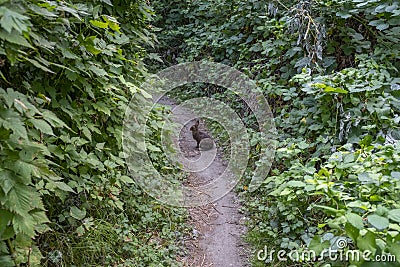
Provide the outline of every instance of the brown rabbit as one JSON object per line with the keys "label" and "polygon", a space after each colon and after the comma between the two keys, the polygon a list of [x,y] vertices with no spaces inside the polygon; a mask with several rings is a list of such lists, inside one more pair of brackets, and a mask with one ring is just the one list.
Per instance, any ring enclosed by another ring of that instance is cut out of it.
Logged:
{"label": "brown rabbit", "polygon": [[192,133],[193,139],[196,140],[197,144],[196,148],[199,149],[199,145],[201,141],[202,140],[208,138],[212,138],[206,133],[201,131],[200,132],[198,128],[199,126],[199,121],[198,118],[193,126],[191,126],[190,130]]}

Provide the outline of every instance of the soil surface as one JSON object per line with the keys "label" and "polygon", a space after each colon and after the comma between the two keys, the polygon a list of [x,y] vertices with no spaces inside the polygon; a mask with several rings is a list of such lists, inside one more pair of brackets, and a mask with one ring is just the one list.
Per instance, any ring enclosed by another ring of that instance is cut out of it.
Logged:
{"label": "soil surface", "polygon": [[[239,267],[249,266],[248,258],[249,254],[248,249],[242,239],[246,231],[244,224],[245,219],[244,215],[239,212],[240,204],[238,198],[235,193],[229,190],[229,182],[219,183],[207,192],[199,190],[197,194],[207,196],[220,195],[224,197],[210,203],[209,199],[205,196],[203,205],[197,205],[197,207],[189,207],[189,223],[193,228],[191,235],[186,237],[185,242],[185,246],[188,252],[186,256],[180,259],[184,266],[205,266],[226,267],[230,266]],[[170,106],[172,111],[171,119],[180,126],[180,134],[176,141],[180,151],[180,156],[185,158],[179,162],[190,170],[197,170],[190,173],[185,185],[195,188],[212,182],[223,174],[229,173],[228,165],[222,158],[222,152],[216,147],[210,151],[204,151],[196,149],[196,142],[193,138],[189,128],[194,124],[196,116],[185,109],[176,104],[173,100],[163,97],[158,103]],[[200,119],[200,131],[208,132],[206,131]]]}

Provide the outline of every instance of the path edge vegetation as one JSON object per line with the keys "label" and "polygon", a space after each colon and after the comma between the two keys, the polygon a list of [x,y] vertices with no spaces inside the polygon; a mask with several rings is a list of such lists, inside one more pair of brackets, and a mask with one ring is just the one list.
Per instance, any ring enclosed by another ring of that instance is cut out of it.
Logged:
{"label": "path edge vegetation", "polygon": [[[186,214],[184,210],[166,207],[156,202],[141,190],[127,171],[122,150],[122,125],[128,101],[133,100],[131,107],[137,116],[143,116],[141,110],[142,102],[149,101],[148,94],[138,87],[148,72],[142,61],[147,55],[145,47],[154,45],[155,37],[150,25],[154,12],[146,1],[105,0],[99,1],[68,1],[2,0],[0,4],[0,235],[0,266],[177,266],[176,257],[179,251]],[[166,110],[160,107],[151,113],[148,136],[155,148],[150,155],[153,161],[159,163],[158,168],[164,167],[160,144],[160,131]],[[175,179],[179,176],[176,169],[172,167],[162,173]]]}
{"label": "path edge vegetation", "polygon": [[[252,149],[249,167],[238,192],[246,200],[244,210],[249,218],[248,240],[256,251],[267,245],[272,249],[321,251],[336,245],[339,238],[350,244],[345,250],[371,251],[374,255],[393,254],[399,262],[379,263],[379,266],[398,266],[400,262],[400,205],[399,96],[400,7],[398,2],[386,0],[272,1],[249,0],[179,1],[67,1],[1,0],[0,5],[0,193],[0,266],[95,266],[102,265],[125,266],[176,266],[182,235],[186,230],[184,210],[168,208],[157,203],[141,191],[127,172],[121,147],[123,112],[132,96],[136,105],[137,116],[141,116],[141,105],[148,95],[137,86],[147,73],[181,62],[204,60],[220,62],[238,68],[257,81],[273,109],[280,138],[275,163],[268,178],[256,192],[247,192],[247,183],[261,149],[254,119],[243,101],[219,88],[200,85],[186,87],[178,96],[182,99],[195,96],[212,96],[235,107],[248,127]],[[253,260],[254,266],[375,266],[365,261],[332,262],[328,259],[318,262],[280,262],[274,257],[265,261]],[[157,147],[166,110],[160,107],[152,113],[148,139]],[[173,179],[180,179],[180,173],[175,168],[161,168],[168,162],[155,147],[150,156],[158,169]],[[224,132],[210,122],[210,126],[224,142]]]}
{"label": "path edge vegetation", "polygon": [[[251,136],[250,144],[252,148],[248,170],[238,191],[245,201],[244,211],[249,218],[249,231],[246,239],[253,245],[253,266],[400,266],[400,227],[399,116],[400,106],[399,51],[400,7],[398,1],[372,0],[287,1],[282,0],[262,1],[257,0],[243,1],[159,1],[153,2],[157,17],[155,24],[160,30],[158,37],[160,45],[155,48],[165,66],[196,60],[217,61],[237,68],[255,80],[269,101],[279,133],[279,143],[273,168],[262,186],[255,193],[248,193],[247,187],[261,149],[255,120],[245,103],[226,90],[211,85],[197,84],[176,90],[173,95],[182,100],[199,96],[213,97],[228,104],[240,114]],[[275,254],[260,261],[256,258],[257,252],[267,246],[269,250],[302,251],[314,250],[318,254],[328,248],[337,249],[338,240],[344,240],[348,245],[343,251],[371,251],[372,255],[395,255],[398,261],[374,263],[363,260],[333,261],[328,258],[318,261],[279,261]],[[209,127],[223,144],[229,138],[220,125],[209,122]]]}

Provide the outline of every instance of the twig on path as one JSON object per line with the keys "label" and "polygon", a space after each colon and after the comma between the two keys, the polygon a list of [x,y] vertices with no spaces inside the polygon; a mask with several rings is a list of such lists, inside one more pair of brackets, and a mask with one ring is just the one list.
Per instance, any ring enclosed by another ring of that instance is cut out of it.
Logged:
{"label": "twig on path", "polygon": [[204,253],[202,263],[201,262],[200,266],[203,266],[205,260],[205,256],[206,256]]}
{"label": "twig on path", "polygon": [[[210,226],[213,225],[209,223],[205,218],[201,217],[200,217],[203,222],[208,225]],[[197,221],[198,221],[198,220],[197,219]]]}
{"label": "twig on path", "polygon": [[228,224],[240,225],[240,223],[236,222],[226,221],[227,225]]}
{"label": "twig on path", "polygon": [[236,238],[240,237],[239,236],[232,233],[229,233],[230,235]]}
{"label": "twig on path", "polygon": [[229,208],[237,209],[237,207],[232,206],[222,205],[222,207]]}
{"label": "twig on path", "polygon": [[218,210],[214,205],[212,205],[213,209],[217,211],[220,215],[223,215],[223,213]]}
{"label": "twig on path", "polygon": [[203,208],[199,206],[199,207],[194,208],[196,209],[192,209],[192,212],[197,212],[195,211],[199,210],[203,213],[205,214],[203,215],[206,215],[208,219],[210,216],[210,214],[205,211],[204,208]]}
{"label": "twig on path", "polygon": [[211,198],[211,197],[212,196],[207,193],[198,189],[195,188],[193,189],[200,193],[206,195]]}

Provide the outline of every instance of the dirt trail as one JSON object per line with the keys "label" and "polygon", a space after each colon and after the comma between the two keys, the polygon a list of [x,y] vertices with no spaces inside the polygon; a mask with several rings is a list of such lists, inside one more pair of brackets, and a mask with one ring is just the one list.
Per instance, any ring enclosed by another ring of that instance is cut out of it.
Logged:
{"label": "dirt trail", "polygon": [[[246,230],[244,224],[244,215],[239,213],[240,204],[235,193],[228,190],[229,183],[220,183],[212,188],[213,192],[200,192],[208,196],[218,194],[224,197],[213,203],[197,207],[189,208],[190,219],[189,223],[194,226],[193,234],[184,242],[189,252],[187,256],[181,259],[185,266],[206,266],[225,267],[229,266],[240,267],[249,266],[247,249],[241,238],[244,234]],[[169,99],[164,98],[158,102],[160,103],[171,106],[173,114],[172,119],[175,123],[179,124],[181,129],[179,136],[178,144],[185,159],[182,164],[190,164],[190,169],[203,169],[200,171],[192,172],[186,184],[194,187],[204,185],[217,178],[223,173],[229,173],[226,162],[223,161],[219,149],[215,149],[207,155],[195,149],[196,143],[193,139],[189,128],[195,123],[191,121],[195,116],[190,114],[187,110],[177,105]],[[211,157],[213,163],[209,163]],[[186,160],[191,160],[190,163]]]}

